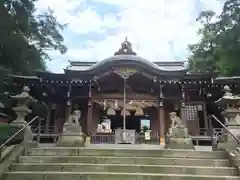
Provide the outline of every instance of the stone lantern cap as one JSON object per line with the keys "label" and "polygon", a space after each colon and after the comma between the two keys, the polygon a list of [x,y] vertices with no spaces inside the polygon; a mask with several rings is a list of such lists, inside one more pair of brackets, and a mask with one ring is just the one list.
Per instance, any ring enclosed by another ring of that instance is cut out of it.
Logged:
{"label": "stone lantern cap", "polygon": [[240,110],[236,108],[228,108],[226,109],[220,113],[225,116],[228,115],[232,115],[239,114],[240,112]]}
{"label": "stone lantern cap", "polygon": [[226,85],[225,87],[224,85],[223,91],[225,92],[223,96],[219,99],[216,102],[216,104],[224,106],[229,105],[236,105],[239,101],[240,103],[240,96],[236,95],[233,95],[232,91],[231,93],[231,89],[230,87]]}

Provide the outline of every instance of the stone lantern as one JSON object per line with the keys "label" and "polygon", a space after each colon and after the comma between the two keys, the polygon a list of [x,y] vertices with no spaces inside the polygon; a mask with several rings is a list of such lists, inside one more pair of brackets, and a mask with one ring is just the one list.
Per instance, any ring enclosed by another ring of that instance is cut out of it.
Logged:
{"label": "stone lantern", "polygon": [[[37,101],[37,100],[32,97],[29,93],[30,90],[28,86],[24,86],[21,93],[13,96],[9,96],[11,97],[9,98],[17,101],[17,105],[11,109],[16,113],[17,117],[11,124],[11,126],[17,126],[22,128],[23,127],[27,125],[27,123],[25,119],[28,114],[33,112],[29,109],[30,104],[38,102]],[[29,126],[27,126],[25,130],[24,139],[26,141],[32,141],[33,137],[31,127]]]}
{"label": "stone lantern", "polygon": [[[236,106],[240,101],[240,96],[233,95],[229,86],[224,86],[224,94],[220,99],[216,101],[216,104],[220,106],[225,109],[220,113],[227,119],[226,125],[231,133],[236,137],[239,137],[240,133],[240,111]],[[220,147],[224,145],[224,148],[236,147],[237,143],[235,139],[228,133],[227,134],[227,142],[222,144],[222,143],[219,144],[219,148]]]}

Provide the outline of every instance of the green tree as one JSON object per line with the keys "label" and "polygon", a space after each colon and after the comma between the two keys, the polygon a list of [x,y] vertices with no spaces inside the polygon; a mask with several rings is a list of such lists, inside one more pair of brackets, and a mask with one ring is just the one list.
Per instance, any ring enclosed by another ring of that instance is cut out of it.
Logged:
{"label": "green tree", "polygon": [[[199,29],[200,41],[195,44],[189,45],[189,49],[192,55],[189,58],[189,64],[190,70],[200,72],[218,72],[222,75],[229,76],[240,75],[240,65],[239,61],[240,53],[239,49],[240,49],[240,0],[227,0],[224,4],[222,12],[220,16],[216,17],[214,12],[210,11],[205,11],[201,12],[197,21],[202,24],[202,28]],[[217,20],[213,21],[214,17]]]}
{"label": "green tree", "polygon": [[189,45],[189,48],[192,53],[191,57],[189,59],[189,64],[190,68],[192,71],[203,72],[207,72],[216,71],[216,67],[215,66],[216,62],[216,58],[217,58],[214,53],[216,45],[215,38],[216,40],[216,28],[215,24],[211,24],[212,19],[215,17],[215,13],[211,11],[202,11],[197,19],[197,21],[201,23],[203,27],[199,29],[198,34],[201,38],[199,42],[197,44]]}
{"label": "green tree", "polygon": [[36,15],[35,0],[2,0],[0,3],[0,40],[0,66],[3,66],[5,68],[11,68],[14,73],[28,73],[34,69],[40,69],[45,70],[45,61],[50,59],[47,52],[53,50],[57,50],[62,53],[66,53],[67,49],[63,44],[63,38],[59,31],[64,29],[65,25],[60,24],[56,19],[52,10],[49,9],[48,11],[41,14]]}

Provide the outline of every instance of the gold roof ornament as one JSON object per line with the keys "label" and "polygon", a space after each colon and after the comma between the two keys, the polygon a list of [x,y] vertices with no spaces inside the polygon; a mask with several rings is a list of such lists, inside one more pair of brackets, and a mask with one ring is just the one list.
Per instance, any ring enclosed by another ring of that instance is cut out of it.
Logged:
{"label": "gold roof ornament", "polygon": [[143,109],[141,107],[137,107],[136,110],[135,114],[136,116],[140,116],[144,115]]}
{"label": "gold roof ornament", "polygon": [[120,48],[116,53],[115,51],[114,56],[121,55],[137,55],[136,52],[135,53],[132,49],[132,44],[128,41],[127,36],[124,41],[122,43]]}
{"label": "gold roof ornament", "polygon": [[[129,111],[127,110],[125,110],[125,114],[126,116],[130,116],[131,115]],[[124,114],[124,110],[122,110],[121,113],[122,117]]]}
{"label": "gold roof ornament", "polygon": [[107,109],[107,115],[116,115],[116,114],[115,110],[110,107]]}

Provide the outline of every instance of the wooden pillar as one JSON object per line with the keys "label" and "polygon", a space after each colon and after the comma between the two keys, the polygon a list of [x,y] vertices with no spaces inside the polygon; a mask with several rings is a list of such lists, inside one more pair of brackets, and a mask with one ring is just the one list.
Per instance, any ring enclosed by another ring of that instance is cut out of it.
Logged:
{"label": "wooden pillar", "polygon": [[181,87],[181,113],[180,117],[182,121],[186,126],[187,128],[187,122],[186,116],[185,112],[186,114],[185,107],[185,88],[183,84]]}
{"label": "wooden pillar", "polygon": [[71,83],[68,84],[67,99],[67,103],[66,101],[67,106],[66,113],[66,119],[64,120],[67,120],[71,114],[72,110],[71,94],[72,88]]}
{"label": "wooden pillar", "polygon": [[56,120],[57,114],[57,104],[55,103],[53,103],[51,107],[53,116],[53,125],[54,127],[53,132],[56,133],[57,133],[57,118]]}
{"label": "wooden pillar", "polygon": [[93,105],[91,97],[92,99],[91,86],[90,84],[89,86],[89,92],[88,105],[87,118],[86,125],[87,133],[88,137],[92,132],[92,130],[93,122],[92,124],[93,118]]}
{"label": "wooden pillar", "polygon": [[164,85],[160,84],[160,89],[159,100],[159,104],[158,115],[160,127],[160,144],[166,143],[165,142],[165,122],[164,122],[165,120],[164,115],[163,100],[163,86]]}
{"label": "wooden pillar", "polygon": [[45,129],[44,131],[47,135],[49,132],[49,128],[51,116],[52,108],[52,104],[50,103],[48,103],[48,111],[46,120]]}
{"label": "wooden pillar", "polygon": [[[207,111],[206,104],[205,101],[202,105],[202,110],[204,114],[204,127],[205,129],[209,129],[209,120],[207,115]],[[210,128],[213,128],[211,126],[210,124]]]}

